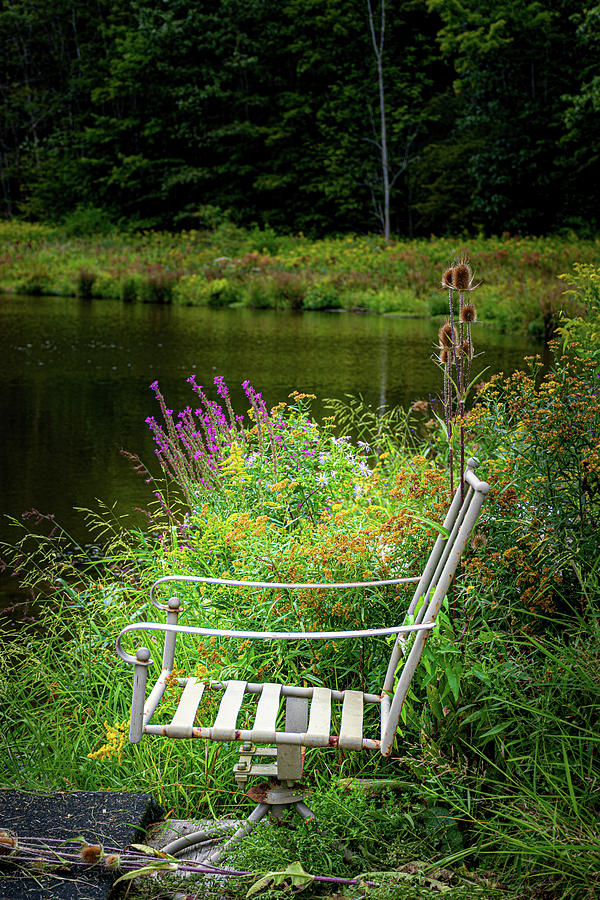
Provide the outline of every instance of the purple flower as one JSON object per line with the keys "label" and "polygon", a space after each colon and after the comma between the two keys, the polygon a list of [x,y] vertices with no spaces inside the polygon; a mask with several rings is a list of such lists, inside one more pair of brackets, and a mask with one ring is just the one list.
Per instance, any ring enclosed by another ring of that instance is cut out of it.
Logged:
{"label": "purple flower", "polygon": [[224,399],[229,397],[229,391],[224,381],[224,376],[216,376],[214,379],[214,383],[216,387],[218,395],[224,398]]}

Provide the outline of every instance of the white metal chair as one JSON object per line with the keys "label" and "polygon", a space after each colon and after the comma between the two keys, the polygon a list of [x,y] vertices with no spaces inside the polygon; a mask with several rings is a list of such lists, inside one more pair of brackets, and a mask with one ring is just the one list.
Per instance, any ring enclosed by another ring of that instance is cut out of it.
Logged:
{"label": "white metal chair", "polygon": [[[227,847],[248,833],[269,811],[279,818],[285,808],[294,807],[304,818],[314,818],[298,783],[303,773],[304,747],[337,747],[344,750],[377,752],[386,757],[390,756],[404,700],[429,635],[490,487],[474,474],[478,461],[470,458],[443,524],[444,534],[438,535],[421,576],[372,582],[330,584],[272,583],[173,575],[156,580],[149,595],[154,606],[166,612],[167,624],[143,622],[127,625],[118,636],[116,649],[121,658],[135,667],[129,739],[136,744],[145,734],[177,739],[242,742],[240,761],[233,770],[238,784],[245,784],[249,776],[269,776],[271,781],[248,793],[259,804],[226,844],[209,858],[216,862]],[[325,687],[308,687],[238,680],[210,681],[210,689],[223,693],[213,725],[207,727],[194,724],[207,685],[197,677],[177,678],[184,690],[171,722],[163,725],[151,722],[174,668],[177,634],[213,636],[249,640],[334,640],[396,635],[381,693],[373,694],[357,690],[335,690]],[[178,625],[181,601],[173,596],[165,607],[153,595],[159,584],[180,582],[262,588],[334,590],[418,582],[404,620],[405,624],[376,629],[329,632],[273,632],[239,631]],[[123,635],[138,630],[165,632],[161,672],[146,700],[148,671],[152,663],[149,649],[141,646],[133,657],[122,648]],[[365,707],[379,707],[377,732],[364,734],[363,723]],[[252,727],[238,727],[238,719],[244,699],[255,702]],[[198,833],[174,842],[166,849],[172,853],[201,842],[203,835]],[[276,725],[285,699],[285,727]],[[331,726],[339,718],[339,730]]]}

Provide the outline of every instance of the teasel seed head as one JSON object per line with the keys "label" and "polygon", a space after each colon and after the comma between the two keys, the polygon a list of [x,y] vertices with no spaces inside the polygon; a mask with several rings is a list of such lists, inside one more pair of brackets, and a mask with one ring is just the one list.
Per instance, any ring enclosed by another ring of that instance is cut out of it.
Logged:
{"label": "teasel seed head", "polygon": [[113,853],[106,856],[104,860],[104,865],[110,868],[114,868],[118,869],[121,865],[121,859],[119,855]]}
{"label": "teasel seed head", "polygon": [[442,277],[442,286],[449,288],[455,288],[455,267],[450,267],[446,269]]}
{"label": "teasel seed head", "polygon": [[441,364],[446,365],[451,361],[452,354],[446,347],[440,348],[439,359]]}
{"label": "teasel seed head", "polygon": [[477,318],[476,309],[473,304],[465,304],[460,311],[460,321],[463,323],[471,323],[476,322]]}
{"label": "teasel seed head", "polygon": [[81,859],[88,864],[95,864],[101,860],[103,853],[102,847],[99,845],[84,845],[81,850]]}
{"label": "teasel seed head", "polygon": [[472,346],[469,341],[463,341],[463,342],[461,346],[461,351],[464,356],[471,357],[472,350]]}
{"label": "teasel seed head", "polygon": [[18,847],[18,842],[16,836],[3,828],[0,832],[0,855],[5,855]]}
{"label": "teasel seed head", "polygon": [[442,348],[451,348],[456,340],[456,331],[448,321],[439,330],[438,335],[439,343]]}
{"label": "teasel seed head", "polygon": [[454,281],[456,289],[463,291],[468,290],[472,279],[472,275],[470,267],[466,260],[461,260],[454,270]]}

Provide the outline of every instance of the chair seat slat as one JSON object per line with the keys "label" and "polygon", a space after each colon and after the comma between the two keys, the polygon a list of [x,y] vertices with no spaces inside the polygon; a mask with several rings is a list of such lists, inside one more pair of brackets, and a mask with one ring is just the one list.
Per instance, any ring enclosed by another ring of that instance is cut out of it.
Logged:
{"label": "chair seat slat", "polygon": [[226,689],[221,701],[217,716],[211,731],[211,740],[234,740],[237,720],[244,695],[247,682],[243,681],[231,681],[227,683]]}
{"label": "chair seat slat", "polygon": [[306,746],[322,746],[328,744],[330,732],[331,710],[331,690],[320,687],[314,687],[310,710],[308,728],[304,742]]}
{"label": "chair seat slat", "polygon": [[345,694],[342,709],[342,714],[339,741],[339,747],[343,749],[356,750],[362,749],[363,731],[363,692],[347,690]]}
{"label": "chair seat slat", "polygon": [[265,683],[259,698],[257,706],[257,710],[252,733],[252,741],[269,743],[275,741],[276,725],[277,714],[279,710],[282,684]]}
{"label": "chair seat slat", "polygon": [[195,716],[205,688],[205,684],[194,677],[189,677],[186,682],[185,687],[176,711],[170,724],[166,726],[166,733],[168,737],[179,738],[191,738]]}

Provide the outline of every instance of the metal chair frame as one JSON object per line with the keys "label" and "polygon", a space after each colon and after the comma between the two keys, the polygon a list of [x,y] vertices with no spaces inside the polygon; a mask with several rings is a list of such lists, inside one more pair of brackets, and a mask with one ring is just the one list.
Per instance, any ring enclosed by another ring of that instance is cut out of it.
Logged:
{"label": "metal chair frame", "polygon": [[[333,747],[353,751],[369,750],[390,757],[402,707],[424,648],[490,487],[476,476],[477,459],[468,459],[463,476],[421,576],[364,582],[334,583],[278,583],[176,575],[159,578],[150,589],[150,600],[157,609],[166,612],[166,623],[136,622],[125,627],[118,636],[116,648],[121,659],[135,666],[129,738],[135,744],[146,734],[171,738],[242,742],[240,761],[234,768],[237,783],[244,786],[249,776],[266,775],[275,780],[253,795],[259,802],[254,811],[226,844],[209,858],[218,862],[226,848],[249,832],[269,811],[279,818],[284,808],[293,807],[305,818],[315,817],[304,801],[300,786],[306,747]],[[171,723],[158,725],[151,721],[173,672],[177,634],[235,638],[245,640],[334,640],[396,635],[384,682],[379,695],[357,691],[233,680],[210,681],[210,687],[224,692],[214,723],[208,727],[194,725],[206,684],[196,677],[177,678],[184,690]],[[412,583],[418,583],[401,625],[377,629],[319,632],[267,632],[178,625],[181,604],[178,597],[171,597],[166,605],[156,601],[155,592],[159,585],[179,582],[257,588],[335,590]],[[165,632],[161,672],[146,700],[150,650],[141,646],[133,657],[122,648],[123,635],[140,630]],[[363,733],[364,705],[379,704],[380,734],[366,738]],[[237,720],[245,696],[257,700],[253,727],[237,728]],[[198,832],[170,845],[169,853],[202,841]],[[342,704],[339,734],[332,733],[332,704]],[[285,697],[285,729],[277,730],[278,711]],[[258,763],[258,755],[271,761]],[[395,688],[394,683],[400,665],[401,671]]]}

